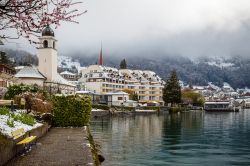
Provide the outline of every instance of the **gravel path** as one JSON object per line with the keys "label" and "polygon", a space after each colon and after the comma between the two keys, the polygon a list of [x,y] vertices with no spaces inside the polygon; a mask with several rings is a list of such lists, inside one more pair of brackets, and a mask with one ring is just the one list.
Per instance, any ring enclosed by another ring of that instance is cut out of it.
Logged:
{"label": "gravel path", "polygon": [[93,162],[91,151],[88,140],[86,140],[87,132],[84,128],[52,128],[44,137],[38,140],[36,145],[32,146],[32,150],[25,155],[24,156],[20,156],[10,161],[6,166],[13,166],[11,165],[20,166],[73,166],[81,166],[94,165]]}

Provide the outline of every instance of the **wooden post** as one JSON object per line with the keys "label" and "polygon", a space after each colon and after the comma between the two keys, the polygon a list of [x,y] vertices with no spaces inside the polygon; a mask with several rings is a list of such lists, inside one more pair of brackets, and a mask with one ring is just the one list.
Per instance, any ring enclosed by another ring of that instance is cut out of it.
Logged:
{"label": "wooden post", "polygon": [[14,108],[13,101],[11,101],[11,111],[14,112]]}

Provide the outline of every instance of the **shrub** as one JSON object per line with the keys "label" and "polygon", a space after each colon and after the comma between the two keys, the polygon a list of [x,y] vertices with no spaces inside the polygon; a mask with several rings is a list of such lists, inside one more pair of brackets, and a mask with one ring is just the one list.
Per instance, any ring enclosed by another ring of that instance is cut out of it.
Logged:
{"label": "shrub", "polygon": [[25,113],[18,114],[10,113],[10,117],[15,121],[19,121],[24,124],[26,124],[32,126],[36,123],[35,119],[30,115]]}
{"label": "shrub", "polygon": [[30,86],[21,84],[19,85],[13,85],[9,87],[7,92],[4,97],[6,99],[13,99],[14,97],[15,96],[25,92],[38,92],[39,89],[38,88],[36,85],[32,86]]}
{"label": "shrub", "polygon": [[78,127],[88,125],[90,120],[91,112],[91,98],[88,96],[78,97],[80,96],[55,96],[52,101],[53,105],[52,112],[54,116],[53,119],[53,125],[63,127],[71,126]]}
{"label": "shrub", "polygon": [[10,127],[14,127],[14,119],[9,118],[7,121],[7,125]]}
{"label": "shrub", "polygon": [[92,105],[92,108],[96,109],[109,110],[111,108],[107,105],[103,105],[100,104],[96,105]]}
{"label": "shrub", "polygon": [[0,107],[0,115],[8,115],[9,113],[10,112],[8,108],[4,107]]}
{"label": "shrub", "polygon": [[19,115],[20,116],[16,115],[18,116],[17,119],[24,124],[26,124],[32,126],[36,123],[35,119],[30,115],[23,113]]}
{"label": "shrub", "polygon": [[185,90],[183,91],[182,92],[182,101],[185,103],[189,104],[193,104],[195,106],[204,106],[205,101],[204,97],[200,94],[194,91],[190,90]]}

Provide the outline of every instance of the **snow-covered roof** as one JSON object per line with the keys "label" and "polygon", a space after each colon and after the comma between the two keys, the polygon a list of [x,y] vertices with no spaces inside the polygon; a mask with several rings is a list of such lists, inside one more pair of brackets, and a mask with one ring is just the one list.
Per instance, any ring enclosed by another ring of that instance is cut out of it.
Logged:
{"label": "snow-covered roof", "polygon": [[68,81],[63,78],[59,73],[57,73],[56,78],[53,80],[51,81],[54,83],[62,84],[63,85],[71,86],[75,87],[76,86],[72,84]]}
{"label": "snow-covered roof", "polygon": [[229,104],[229,101],[207,101],[209,102],[205,102],[205,104]]}
{"label": "snow-covered roof", "polygon": [[204,90],[206,88],[203,86],[195,86],[194,84],[193,89],[196,90]]}
{"label": "snow-covered roof", "polygon": [[65,72],[61,72],[60,75],[73,75],[74,77],[75,74],[68,71],[63,71]]}
{"label": "snow-covered roof", "polygon": [[25,66],[27,67],[25,67],[18,72],[15,76],[17,78],[35,78],[46,79],[45,76],[44,76],[39,72],[37,68],[33,67]]}
{"label": "snow-covered roof", "polygon": [[74,93],[79,94],[95,94],[93,92],[89,91],[77,91]]}
{"label": "snow-covered roof", "polygon": [[223,84],[223,88],[226,89],[228,89],[233,90],[233,89],[229,83],[224,82]]}
{"label": "snow-covered roof", "polygon": [[124,92],[115,92],[111,93],[105,93],[108,95],[128,95],[128,93]]}
{"label": "snow-covered roof", "polygon": [[212,83],[213,82],[209,82],[208,85],[209,86],[215,90],[219,91],[221,88],[220,88]]}
{"label": "snow-covered roof", "polygon": [[139,103],[137,101],[131,100],[126,100],[126,103]]}
{"label": "snow-covered roof", "polygon": [[13,68],[15,68],[15,70],[20,70],[24,68],[26,66],[17,66]]}

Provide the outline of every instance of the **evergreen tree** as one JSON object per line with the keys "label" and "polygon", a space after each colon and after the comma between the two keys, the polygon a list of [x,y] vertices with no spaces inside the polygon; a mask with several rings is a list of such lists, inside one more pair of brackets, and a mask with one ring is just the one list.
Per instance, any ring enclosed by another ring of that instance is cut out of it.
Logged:
{"label": "evergreen tree", "polygon": [[136,93],[134,93],[131,98],[133,99],[131,100],[138,101],[139,99],[138,94]]}
{"label": "evergreen tree", "polygon": [[125,59],[123,59],[120,63],[120,69],[127,69],[127,64]]}
{"label": "evergreen tree", "polygon": [[169,79],[167,80],[163,90],[163,99],[166,104],[171,103],[171,105],[181,103],[181,88],[179,84],[179,82],[176,71],[175,70],[171,72],[171,75]]}
{"label": "evergreen tree", "polygon": [[0,50],[0,64],[9,64],[9,60],[8,57],[7,57],[5,52],[1,52]]}

